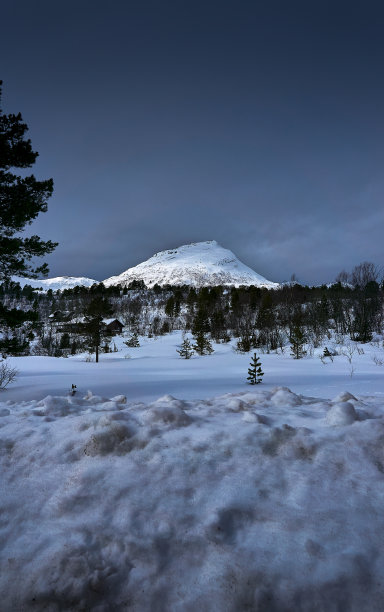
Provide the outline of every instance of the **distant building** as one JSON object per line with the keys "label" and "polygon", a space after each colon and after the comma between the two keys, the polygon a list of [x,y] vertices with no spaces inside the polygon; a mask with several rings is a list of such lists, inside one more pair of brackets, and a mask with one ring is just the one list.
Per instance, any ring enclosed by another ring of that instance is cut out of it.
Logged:
{"label": "distant building", "polygon": [[119,320],[115,318],[110,318],[112,319],[103,319],[103,324],[105,325],[105,329],[109,331],[112,335],[116,335],[121,334],[124,326],[123,325]]}
{"label": "distant building", "polygon": [[[63,332],[72,333],[81,333],[82,327],[86,321],[86,317],[82,316],[73,317],[69,320],[55,321],[54,315],[50,315],[51,324],[57,326],[57,331],[63,333]],[[116,335],[121,334],[124,326],[118,319],[114,318],[107,319],[102,319],[102,327],[108,332],[112,335]]]}
{"label": "distant building", "polygon": [[70,321],[73,317],[74,313],[70,311],[63,311],[57,310],[52,313],[49,316],[50,321],[59,322],[66,322]]}

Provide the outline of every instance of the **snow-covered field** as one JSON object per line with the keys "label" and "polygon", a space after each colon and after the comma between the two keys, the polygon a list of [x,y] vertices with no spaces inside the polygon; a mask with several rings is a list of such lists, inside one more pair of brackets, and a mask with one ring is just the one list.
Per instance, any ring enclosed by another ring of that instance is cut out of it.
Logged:
{"label": "snow-covered field", "polygon": [[[162,339],[143,341],[141,347],[103,355],[99,364],[85,362],[83,357],[61,359],[34,357],[11,359],[21,375],[0,397],[0,456],[1,466],[0,535],[0,575],[1,609],[6,611],[55,610],[216,611],[258,610],[263,611],[383,611],[384,607],[384,366],[377,365],[384,350],[379,346],[364,345],[364,354],[352,354],[353,377],[347,357],[341,355],[325,365],[316,357],[296,361],[287,355],[261,355],[265,382],[255,388],[245,384],[250,355],[233,354],[230,345],[216,345],[214,355],[182,361],[175,350],[181,339],[176,332]],[[70,384],[77,384],[78,394],[68,397]]]}
{"label": "snow-covered field", "polygon": [[[156,339],[140,338],[141,347],[137,348],[127,348],[122,337],[114,339],[119,352],[100,355],[100,363],[86,362],[86,354],[68,358],[38,357],[10,358],[9,362],[20,371],[19,378],[0,395],[0,399],[24,400],[40,399],[46,395],[66,395],[72,384],[76,384],[81,393],[90,389],[96,394],[108,396],[124,393],[128,400],[152,401],[165,394],[170,394],[187,399],[199,399],[230,392],[244,392],[250,358],[252,354],[238,354],[233,351],[234,341],[230,344],[214,344],[215,352],[210,356],[199,357],[195,356],[190,360],[181,359],[176,351],[182,341],[181,331]],[[297,361],[291,358],[289,347],[285,348],[285,354],[260,354],[264,371],[263,388],[270,389],[277,386],[287,386],[297,393],[331,398],[346,388],[353,393],[384,396],[384,351],[382,343],[361,345],[364,351],[360,356],[356,349],[352,356],[353,376],[350,376],[351,366],[347,357],[342,355],[335,357],[333,363],[328,359],[324,365],[317,356]],[[383,362],[381,367],[374,363],[374,357]],[[346,346],[337,349],[346,353]]]}

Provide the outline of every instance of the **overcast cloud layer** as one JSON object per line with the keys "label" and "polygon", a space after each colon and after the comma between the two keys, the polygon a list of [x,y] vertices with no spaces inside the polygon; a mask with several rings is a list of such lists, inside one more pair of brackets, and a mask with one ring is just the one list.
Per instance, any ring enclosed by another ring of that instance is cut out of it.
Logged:
{"label": "overcast cloud layer", "polygon": [[49,258],[50,275],[81,275],[101,279],[117,274],[162,250],[190,242],[215,239],[268,279],[282,282],[295,273],[301,281],[312,283],[331,281],[342,268],[350,269],[364,259],[384,264],[383,222],[384,98],[384,10],[382,2],[213,1],[67,2],[15,1],[2,7],[0,46],[0,76],[3,80],[3,107],[6,112],[21,111],[30,128],[29,136],[40,157],[33,170],[40,178],[54,177],[55,191],[47,211],[30,229],[61,244]]}

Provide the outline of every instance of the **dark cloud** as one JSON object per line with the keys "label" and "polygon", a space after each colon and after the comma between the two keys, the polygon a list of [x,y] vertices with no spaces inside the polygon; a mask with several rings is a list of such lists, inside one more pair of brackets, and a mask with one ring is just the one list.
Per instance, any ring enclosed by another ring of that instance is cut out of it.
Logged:
{"label": "dark cloud", "polygon": [[40,153],[36,174],[55,179],[55,191],[48,212],[35,222],[32,230],[61,243],[50,259],[51,275],[83,275],[103,279],[147,258],[157,251],[192,241],[215,239],[271,280],[285,280],[294,273],[305,282],[331,281],[342,268],[349,269],[363,259],[383,264],[383,228],[384,84],[382,77],[384,10],[380,2],[273,2],[200,2],[152,1],[58,3],[20,0],[3,7],[0,52],[4,110],[21,111],[29,126],[32,143]]}

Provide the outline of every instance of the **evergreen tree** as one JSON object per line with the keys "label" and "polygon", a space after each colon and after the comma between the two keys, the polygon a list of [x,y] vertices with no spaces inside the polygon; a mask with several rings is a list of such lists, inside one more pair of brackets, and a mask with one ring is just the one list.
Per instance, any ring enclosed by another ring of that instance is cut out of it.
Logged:
{"label": "evergreen tree", "polygon": [[291,354],[294,359],[301,359],[305,353],[304,349],[305,341],[305,337],[303,332],[300,326],[295,326],[291,331],[290,336],[291,350]]}
{"label": "evergreen tree", "polygon": [[330,358],[330,359],[333,363],[334,354],[329,351],[328,347],[325,347],[323,351],[322,359],[326,358]]}
{"label": "evergreen tree", "polygon": [[215,341],[217,342],[224,338],[228,336],[226,327],[226,323],[224,315],[221,309],[213,312],[211,319],[211,334]]}
{"label": "evergreen tree", "polygon": [[255,352],[250,362],[250,366],[248,369],[248,375],[247,379],[251,385],[258,384],[262,383],[262,378],[264,374],[261,368],[261,363]]}
{"label": "evergreen tree", "polygon": [[192,348],[200,355],[210,354],[214,351],[212,345],[210,341],[203,331],[199,331],[194,335],[194,339],[195,343]]}
{"label": "evergreen tree", "polygon": [[138,335],[135,331],[128,340],[124,342],[128,347],[132,348],[134,347],[135,348],[140,347],[140,343],[139,340]]}
{"label": "evergreen tree", "polygon": [[7,355],[11,355],[15,356],[24,355],[29,353],[29,342],[24,338],[20,338],[18,334],[16,334],[11,337],[3,337],[0,342],[0,353],[3,358],[7,358]]}
{"label": "evergreen tree", "polygon": [[33,310],[24,311],[16,308],[9,309],[4,307],[0,302],[0,328],[2,332],[0,339],[0,353],[14,355],[28,354],[29,344],[25,337],[26,325],[27,322],[36,323],[38,319],[38,313]]}
{"label": "evergreen tree", "polygon": [[185,338],[184,338],[183,342],[180,347],[181,348],[176,350],[180,355],[180,357],[186,359],[190,359],[194,353],[194,351],[191,343],[189,339]]}
{"label": "evergreen tree", "polygon": [[66,349],[70,348],[70,337],[68,333],[66,332],[61,336],[60,343],[60,349]]}
{"label": "evergreen tree", "polygon": [[175,301],[172,295],[171,297],[168,298],[168,299],[165,306],[165,314],[170,317],[174,317]]}
{"label": "evergreen tree", "polygon": [[[20,114],[4,114],[1,108],[2,81],[0,81],[0,282],[9,280],[12,275],[35,277],[46,274],[48,270],[46,263],[39,267],[34,267],[29,263],[33,258],[42,256],[53,251],[57,244],[50,241],[43,241],[37,236],[24,237],[23,233],[25,229],[39,214],[47,211],[47,199],[51,196],[53,189],[53,180],[37,181],[33,175],[27,176],[14,174],[9,170],[31,168],[39,154],[32,150],[31,141],[24,138],[28,129]],[[15,354],[26,351],[29,344],[19,338],[15,330],[13,337],[9,337],[8,330],[17,328],[23,315],[21,308],[15,318],[14,312],[3,307],[0,316],[0,329],[3,333],[2,349]],[[32,297],[32,288],[25,288],[23,294]],[[25,313],[25,320],[31,320],[31,313]]]}
{"label": "evergreen tree", "polygon": [[[13,168],[22,169],[32,167],[39,153],[32,151],[31,141],[24,138],[28,128],[23,122],[21,114],[4,114],[0,107],[0,280],[7,280],[13,275],[35,277],[48,273],[47,264],[35,268],[29,263],[32,258],[42,256],[53,251],[57,244],[50,241],[43,241],[37,236],[25,237],[21,235],[27,225],[31,224],[41,212],[47,212],[47,199],[51,196],[53,189],[53,180],[37,181],[33,175],[24,177],[13,174],[9,169]],[[1,89],[2,81],[0,81],[0,104],[1,102]]]}
{"label": "evergreen tree", "polygon": [[250,351],[252,347],[251,346],[252,343],[251,338],[249,334],[245,334],[237,341],[235,350],[240,353],[245,353]]}
{"label": "evergreen tree", "polygon": [[192,334],[206,333],[210,332],[210,326],[208,316],[206,310],[203,308],[199,308],[194,318],[192,325]]}
{"label": "evergreen tree", "polygon": [[181,309],[181,305],[180,301],[176,299],[175,302],[174,307],[174,311],[173,313],[174,317],[178,317],[180,314]]}
{"label": "evergreen tree", "polygon": [[258,314],[256,323],[258,329],[262,330],[266,329],[268,330],[274,327],[275,321],[275,315],[273,307],[272,297],[269,291],[264,291],[261,302],[260,307]]}
{"label": "evergreen tree", "polygon": [[99,350],[103,337],[111,335],[106,330],[103,322],[103,318],[112,315],[112,309],[110,304],[106,298],[100,296],[94,298],[87,307],[85,314],[85,322],[81,324],[79,329],[88,339],[92,348],[95,350],[96,364],[99,360]]}

